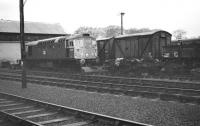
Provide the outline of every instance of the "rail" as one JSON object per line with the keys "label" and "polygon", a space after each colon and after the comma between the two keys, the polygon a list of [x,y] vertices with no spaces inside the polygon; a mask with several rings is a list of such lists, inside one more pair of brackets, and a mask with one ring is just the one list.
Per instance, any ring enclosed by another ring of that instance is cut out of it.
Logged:
{"label": "rail", "polygon": [[[126,95],[134,97],[138,97],[139,96],[147,98],[159,98],[160,100],[171,101],[176,101],[184,103],[189,103],[200,104],[200,85],[198,84],[193,84],[190,88],[191,84],[185,85],[184,83],[183,85],[177,84],[179,85],[173,84],[175,83],[169,84],[163,83],[155,84],[152,82],[145,83],[137,82],[130,82],[125,83],[117,82],[115,81],[111,83],[110,80],[105,80],[102,78],[98,80],[94,81],[95,80],[82,80],[80,79],[85,79],[80,76],[81,78],[76,77],[76,79],[71,78],[71,79],[58,78],[54,77],[38,76],[29,75],[26,81],[36,84],[55,86],[66,88],[69,88],[79,90],[83,90],[95,92],[106,93],[117,94],[122,95]],[[12,74],[0,73],[0,78],[8,80],[21,81],[20,75],[16,74]]]}
{"label": "rail", "polygon": [[41,101],[32,99],[30,99],[23,97],[9,94],[2,92],[0,92],[0,115],[17,124],[21,126],[41,126],[45,125],[52,126],[84,126],[105,126],[103,125],[112,126],[153,126],[151,125],[134,121],[128,120],[123,119],[109,116],[91,112],[85,111],[78,109],[68,107],[54,104]]}

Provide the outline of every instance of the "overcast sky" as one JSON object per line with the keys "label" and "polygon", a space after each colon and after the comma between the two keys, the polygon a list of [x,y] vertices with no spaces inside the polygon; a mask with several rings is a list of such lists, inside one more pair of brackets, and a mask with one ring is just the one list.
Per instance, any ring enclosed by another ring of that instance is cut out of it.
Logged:
{"label": "overcast sky", "polygon": [[[133,28],[140,28],[161,29],[165,30],[171,33],[177,29],[182,29],[186,31],[188,37],[200,36],[200,0],[27,0],[24,10],[25,16],[25,21],[43,22],[52,23],[60,23],[63,27],[67,33],[73,33],[77,28],[81,26],[100,27],[105,27],[109,25],[120,25],[120,12],[125,12],[124,19],[124,29]],[[19,20],[19,0],[0,0],[0,19],[15,20]]]}

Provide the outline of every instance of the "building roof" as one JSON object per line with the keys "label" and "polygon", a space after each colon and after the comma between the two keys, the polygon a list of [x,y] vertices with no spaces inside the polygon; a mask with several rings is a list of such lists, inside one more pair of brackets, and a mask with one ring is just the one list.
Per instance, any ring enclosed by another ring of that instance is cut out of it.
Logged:
{"label": "building roof", "polygon": [[[25,29],[25,33],[42,34],[66,34],[64,30],[61,25],[57,23],[53,24],[37,22],[32,22],[26,21],[23,23],[25,23],[24,25]],[[19,33],[20,31],[20,23],[19,21],[5,20],[0,20],[0,32],[11,33]]]}

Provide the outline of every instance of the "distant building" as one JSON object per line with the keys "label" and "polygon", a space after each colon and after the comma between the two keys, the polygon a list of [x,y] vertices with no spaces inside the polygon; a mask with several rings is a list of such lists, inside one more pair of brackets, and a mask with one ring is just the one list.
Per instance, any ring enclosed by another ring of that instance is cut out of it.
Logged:
{"label": "distant building", "polygon": [[[16,60],[21,58],[20,47],[20,23],[19,21],[5,20],[0,20],[0,62],[4,61],[8,61],[15,62]],[[48,38],[59,36],[67,35],[64,30],[61,26],[60,24],[53,24],[37,22],[25,22],[25,26],[24,24],[25,30],[25,37],[24,35],[25,42]]]}

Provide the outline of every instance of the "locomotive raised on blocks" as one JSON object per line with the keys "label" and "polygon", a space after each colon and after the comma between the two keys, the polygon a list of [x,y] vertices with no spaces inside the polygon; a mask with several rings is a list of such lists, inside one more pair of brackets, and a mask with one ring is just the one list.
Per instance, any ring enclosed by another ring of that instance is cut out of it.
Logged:
{"label": "locomotive raised on blocks", "polygon": [[91,36],[88,34],[78,34],[80,35],[64,36],[34,41],[26,43],[26,59],[28,67],[56,67],[60,68],[69,67],[77,67],[81,65],[96,61],[97,55],[97,44],[95,38]]}

